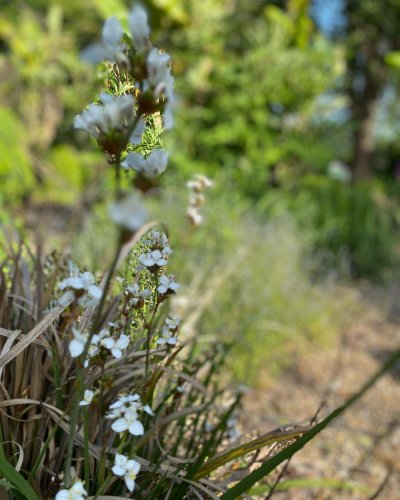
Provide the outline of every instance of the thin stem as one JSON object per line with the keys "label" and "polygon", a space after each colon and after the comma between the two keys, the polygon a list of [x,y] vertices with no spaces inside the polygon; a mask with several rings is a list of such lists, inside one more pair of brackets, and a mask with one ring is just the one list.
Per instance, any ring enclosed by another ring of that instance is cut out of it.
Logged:
{"label": "thin stem", "polygon": [[90,466],[89,443],[89,415],[88,410],[86,407],[84,410],[84,476],[86,488],[89,489],[90,471]]}
{"label": "thin stem", "polygon": [[81,359],[85,359],[87,353],[90,345],[91,340],[94,334],[101,324],[101,316],[102,310],[104,306],[106,298],[111,282],[113,275],[117,265],[122,248],[121,242],[119,242],[117,248],[113,262],[107,276],[102,295],[97,310],[95,318],[92,324],[91,333],[88,338],[86,342],[84,351]]}
{"label": "thin stem", "polygon": [[77,377],[75,382],[73,404],[70,422],[70,431],[68,441],[67,451],[65,463],[65,483],[68,487],[71,479],[71,467],[73,452],[73,446],[75,429],[77,421],[79,408],[79,401],[80,401],[84,386],[83,381],[83,371],[81,367],[78,372]]}

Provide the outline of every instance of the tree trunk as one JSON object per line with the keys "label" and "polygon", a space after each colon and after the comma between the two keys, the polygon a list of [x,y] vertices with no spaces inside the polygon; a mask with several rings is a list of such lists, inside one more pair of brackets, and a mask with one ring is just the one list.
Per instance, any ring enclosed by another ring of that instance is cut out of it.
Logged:
{"label": "tree trunk", "polygon": [[353,151],[353,179],[356,181],[370,179],[373,175],[373,158],[375,147],[373,134],[374,122],[374,113],[376,105],[376,99],[370,101],[357,103],[357,107],[360,106],[364,109],[353,110],[353,117],[356,129],[354,134]]}

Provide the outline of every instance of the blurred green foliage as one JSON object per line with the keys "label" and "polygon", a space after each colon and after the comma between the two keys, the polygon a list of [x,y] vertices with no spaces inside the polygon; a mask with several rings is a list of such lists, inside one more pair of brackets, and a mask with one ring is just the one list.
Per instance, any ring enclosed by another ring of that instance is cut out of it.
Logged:
{"label": "blurred green foliage", "polygon": [[[216,0],[155,0],[147,2],[154,29],[163,28],[160,43],[172,54],[177,90],[176,129],[165,142],[172,149],[169,184],[182,185],[195,172],[205,173],[216,180],[216,196],[229,192],[232,200],[223,195],[230,207],[239,200],[251,212],[257,205],[262,218],[289,216],[306,236],[313,252],[323,256],[323,263],[337,267],[343,262],[358,275],[376,276],[396,260],[398,210],[397,191],[388,172],[388,164],[400,154],[396,135],[387,136],[389,112],[383,120],[377,178],[364,185],[354,186],[341,184],[327,176],[327,165],[335,158],[351,163],[353,126],[341,117],[346,107],[346,55],[350,46],[349,40],[329,38],[318,30],[311,18],[308,0],[275,1],[249,0],[224,1]],[[9,206],[52,201],[73,206],[91,204],[81,192],[95,193],[90,199],[99,200],[107,191],[109,182],[101,156],[86,137],[72,130],[73,117],[95,98],[104,80],[105,67],[92,68],[79,60],[79,51],[99,37],[98,26],[107,16],[116,15],[124,22],[129,2],[124,0],[90,1],[31,0],[27,2],[18,1],[2,4],[0,24],[0,69],[3,77],[0,83],[0,203]],[[397,52],[392,46],[385,59],[393,74],[390,85],[396,85]],[[159,143],[159,130],[151,125],[146,132],[144,149]],[[218,226],[220,231],[225,231],[222,221]]]}

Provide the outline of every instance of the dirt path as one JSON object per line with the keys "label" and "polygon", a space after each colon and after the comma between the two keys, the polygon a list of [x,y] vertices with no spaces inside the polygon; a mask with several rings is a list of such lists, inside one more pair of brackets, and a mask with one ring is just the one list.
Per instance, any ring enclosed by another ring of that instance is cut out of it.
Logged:
{"label": "dirt path", "polygon": [[[312,441],[292,459],[283,479],[323,479],[345,482],[345,488],[329,487],[293,488],[286,492],[276,492],[273,498],[292,499],[400,499],[400,366],[379,381],[362,400]],[[392,318],[391,305],[380,297],[369,297],[357,319],[348,327],[339,340],[337,348],[329,352],[316,350],[295,361],[292,368],[266,389],[250,391],[245,402],[248,429],[255,429],[261,434],[279,426],[291,423],[309,423],[322,401],[326,402],[320,413],[321,418],[339,405],[354,392],[378,369],[388,353],[400,345],[400,324],[397,318]]]}

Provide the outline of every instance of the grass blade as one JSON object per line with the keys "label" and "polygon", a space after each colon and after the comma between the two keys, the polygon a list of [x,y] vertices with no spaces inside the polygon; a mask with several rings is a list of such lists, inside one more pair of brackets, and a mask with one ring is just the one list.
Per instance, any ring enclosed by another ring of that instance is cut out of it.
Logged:
{"label": "grass blade", "polygon": [[27,500],[40,500],[36,493],[22,475],[16,471],[14,467],[7,461],[0,457],[0,475],[6,479],[16,487],[20,493],[21,493],[25,496]]}

